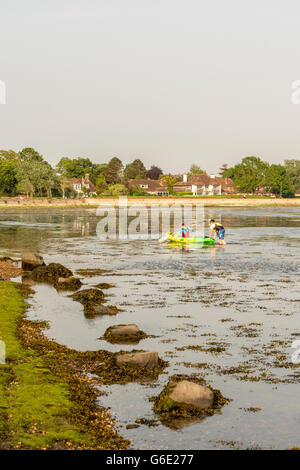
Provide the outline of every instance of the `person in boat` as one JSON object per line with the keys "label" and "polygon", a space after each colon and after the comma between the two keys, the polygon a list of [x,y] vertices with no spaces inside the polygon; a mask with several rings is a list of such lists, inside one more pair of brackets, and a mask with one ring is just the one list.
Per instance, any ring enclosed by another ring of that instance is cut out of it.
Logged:
{"label": "person in boat", "polygon": [[183,224],[182,222],[181,230],[180,234],[181,238],[188,238],[190,234],[191,231],[193,231],[193,229],[189,227],[185,226],[184,222]]}
{"label": "person in boat", "polygon": [[215,240],[217,236],[219,238],[219,242],[221,245],[225,245],[226,243],[224,239],[225,235],[225,229],[222,224],[215,222],[215,220],[214,219],[210,219],[209,222],[210,231],[209,236],[214,238]]}

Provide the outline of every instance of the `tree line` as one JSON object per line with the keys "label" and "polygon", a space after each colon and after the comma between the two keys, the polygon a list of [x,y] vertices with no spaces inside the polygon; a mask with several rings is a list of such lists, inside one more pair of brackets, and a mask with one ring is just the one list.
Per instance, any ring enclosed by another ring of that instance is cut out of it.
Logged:
{"label": "tree line", "polygon": [[[126,194],[143,191],[138,187],[129,188],[128,181],[132,179],[141,179],[148,178],[157,180],[164,175],[162,170],[153,164],[148,170],[140,159],[136,159],[124,167],[122,161],[116,157],[112,158],[108,163],[98,164],[93,163],[89,158],[74,158],[62,157],[54,169],[39,152],[32,148],[25,148],[19,152],[11,150],[0,150],[0,194],[11,196],[18,194],[25,194],[30,197],[37,196],[45,196],[49,197],[56,196],[67,196],[74,197],[76,193],[70,180],[74,178],[79,179],[89,173],[89,179],[94,185],[98,194],[109,195]],[[89,190],[83,186],[82,190],[87,194]]]}
{"label": "tree line", "polygon": [[298,189],[300,189],[300,160],[292,159],[285,160],[283,165],[279,164],[270,164],[257,157],[251,156],[242,159],[242,161],[233,167],[229,167],[225,164],[220,168],[220,176],[231,178],[237,191],[245,193],[252,193],[261,192],[265,194],[273,194],[280,197],[293,197]]}
{"label": "tree line", "polygon": [[[112,158],[108,163],[93,163],[90,158],[76,158],[62,157],[54,169],[39,152],[32,148],[25,148],[18,152],[11,150],[0,150],[0,191],[1,195],[13,196],[19,194],[25,194],[31,197],[36,196],[43,197],[62,196],[75,197],[76,193],[70,180],[74,178],[81,178],[88,174],[90,180],[94,185],[98,195],[109,195],[116,196],[121,194],[144,195],[143,189],[136,185],[129,185],[129,180],[149,178],[155,180],[163,180],[167,185],[170,193],[173,193],[173,185],[177,182],[182,180],[183,174],[164,173],[158,166],[154,165],[147,169],[141,159],[136,159],[124,166],[121,160],[117,157]],[[294,195],[296,190],[300,188],[300,160],[285,160],[284,165],[269,164],[257,157],[244,157],[240,163],[232,167],[225,164],[221,167],[219,172],[220,176],[231,178],[237,191],[245,193],[254,193],[260,190],[266,193],[270,193],[283,197],[290,197]],[[187,176],[206,173],[199,165],[192,164]],[[83,192],[87,194],[89,190],[83,187]]]}

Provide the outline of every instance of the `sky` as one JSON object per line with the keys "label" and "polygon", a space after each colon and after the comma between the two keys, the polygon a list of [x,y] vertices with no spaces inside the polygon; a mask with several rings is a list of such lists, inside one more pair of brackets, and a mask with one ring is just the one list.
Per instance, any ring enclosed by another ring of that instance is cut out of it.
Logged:
{"label": "sky", "polygon": [[236,165],[243,157],[255,155],[269,162],[279,163],[288,158],[300,158],[300,106],[291,103],[292,83],[300,78],[300,30],[299,26],[300,4],[298,0],[105,0],[0,0],[0,80],[6,84],[6,104],[0,104],[0,148],[19,150],[26,146],[34,147],[53,165],[62,157],[88,157],[96,163],[104,163],[117,155],[125,164],[140,157],[147,166],[158,165],[166,172],[184,172],[194,163],[211,173],[216,173],[222,164]]}

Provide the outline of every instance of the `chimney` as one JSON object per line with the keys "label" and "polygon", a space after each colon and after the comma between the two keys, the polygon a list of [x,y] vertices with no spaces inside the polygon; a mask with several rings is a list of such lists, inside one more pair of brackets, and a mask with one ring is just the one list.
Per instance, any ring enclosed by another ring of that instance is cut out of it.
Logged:
{"label": "chimney", "polygon": [[187,174],[184,174],[183,177],[183,182],[185,182],[186,184],[187,180]]}
{"label": "chimney", "polygon": [[85,175],[85,179],[84,177],[85,181],[89,181],[89,175],[87,172]]}

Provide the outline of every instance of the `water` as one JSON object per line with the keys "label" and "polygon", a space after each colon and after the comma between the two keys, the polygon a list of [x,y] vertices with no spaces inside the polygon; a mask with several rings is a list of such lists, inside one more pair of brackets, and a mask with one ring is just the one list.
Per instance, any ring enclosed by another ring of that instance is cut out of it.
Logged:
{"label": "water", "polygon": [[[30,319],[47,320],[51,326],[44,334],[62,344],[81,350],[107,349],[112,351],[131,350],[134,346],[112,345],[100,339],[108,326],[123,323],[135,323],[149,335],[156,336],[140,341],[140,349],[157,351],[170,364],[156,382],[145,384],[134,383],[101,387],[107,394],[98,399],[102,406],[110,407],[123,436],[131,440],[133,448],[145,449],[288,448],[299,445],[300,417],[299,385],[300,377],[300,366],[291,363],[292,342],[299,338],[300,208],[207,208],[205,216],[221,220],[227,229],[227,247],[204,248],[192,246],[187,249],[160,244],[156,241],[100,241],[95,234],[98,219],[94,210],[50,210],[6,211],[0,214],[0,254],[19,258],[23,250],[37,250],[43,254],[46,262],[60,262],[75,272],[79,269],[101,268],[109,272],[83,279],[85,289],[103,281],[115,285],[107,291],[108,301],[124,310],[117,315],[86,319],[81,305],[47,285],[35,285],[36,291],[27,314]],[[156,419],[149,398],[158,395],[172,373],[189,374],[194,372],[203,376],[207,382],[232,401],[222,409],[222,414],[216,414],[200,422],[190,421],[177,423],[171,428],[160,423],[155,427],[142,426],[136,429],[126,429],[126,424],[132,424],[138,418]],[[200,345],[206,348],[214,347],[221,344],[225,350],[219,354],[182,348]],[[249,367],[248,375],[244,371],[245,366]]]}

